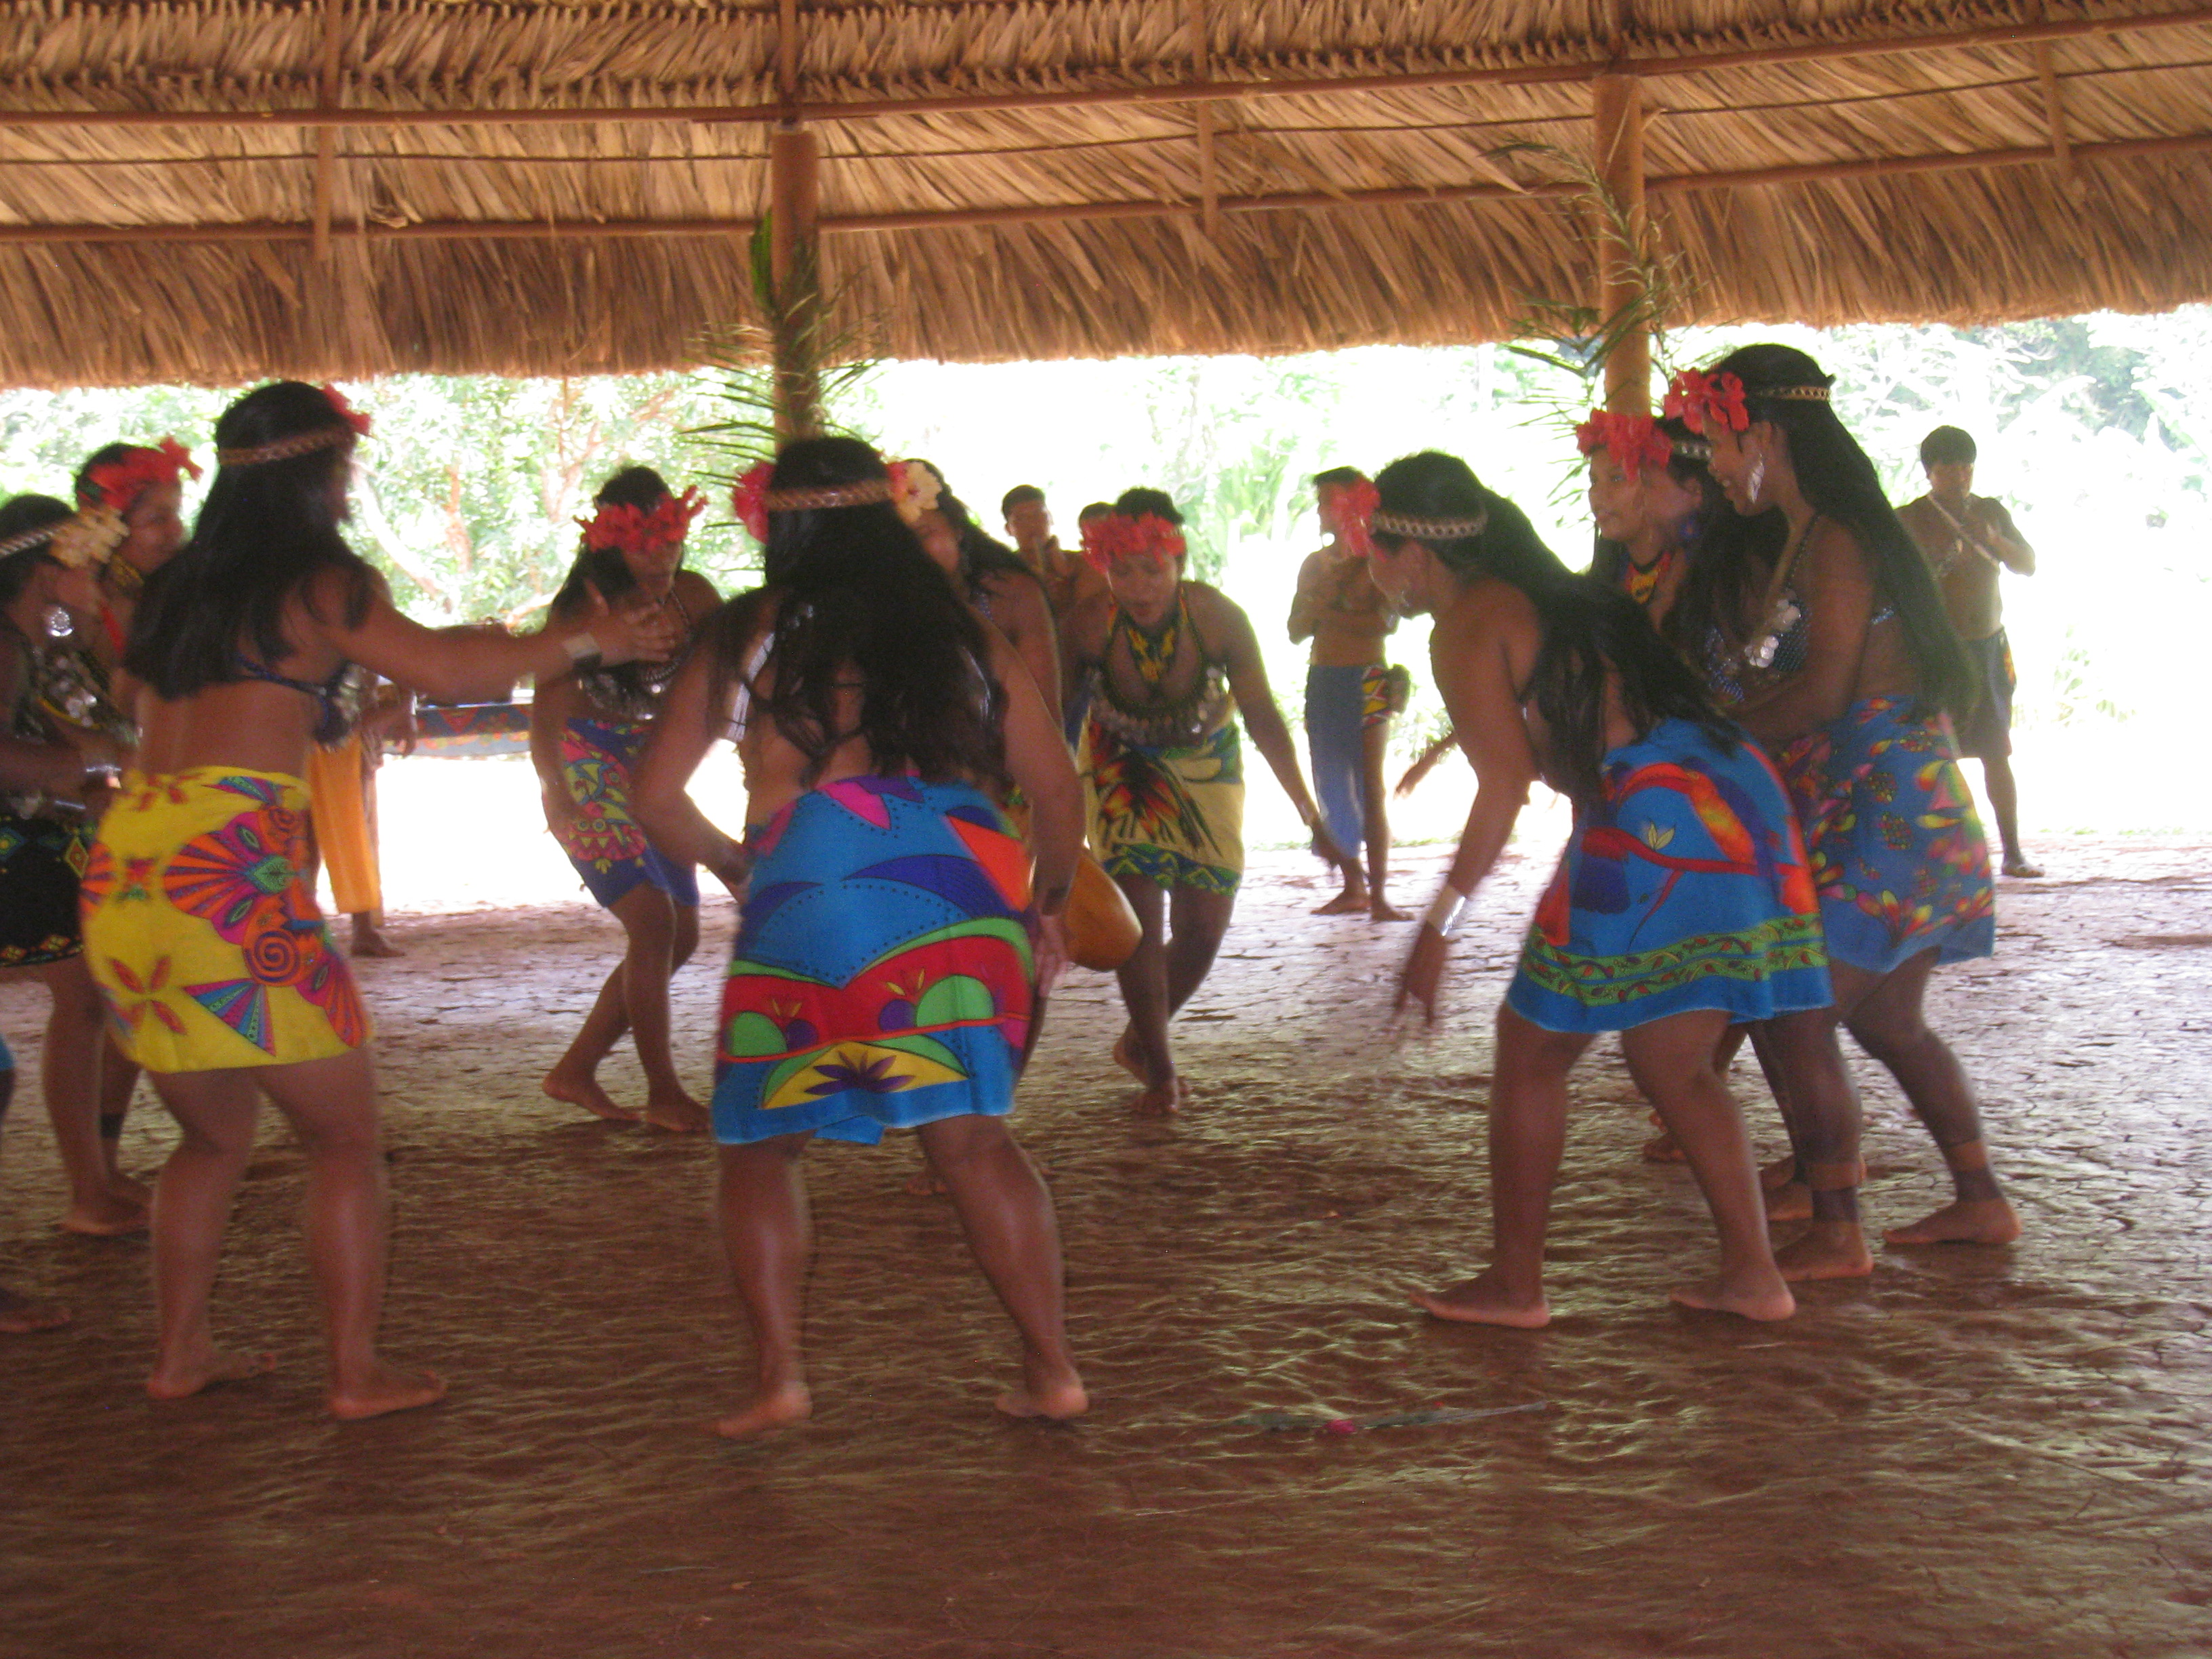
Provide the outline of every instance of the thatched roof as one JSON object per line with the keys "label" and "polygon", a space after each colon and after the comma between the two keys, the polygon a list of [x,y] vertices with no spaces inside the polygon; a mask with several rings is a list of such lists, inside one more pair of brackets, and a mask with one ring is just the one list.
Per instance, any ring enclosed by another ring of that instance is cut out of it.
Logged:
{"label": "thatched roof", "polygon": [[680,363],[697,331],[743,309],[745,235],[765,200],[769,124],[796,106],[823,142],[823,258],[831,279],[887,321],[894,354],[974,359],[1455,342],[1498,337],[1530,295],[1588,300],[1594,262],[1547,159],[1499,148],[1525,139],[1589,154],[1593,74],[1634,69],[1645,99],[1652,208],[1663,244],[1686,255],[1702,320],[1986,319],[2212,299],[2212,7],[2004,0],[1905,10],[1829,0],[791,0],[793,57],[779,79],[780,1],[15,0],[0,24],[0,382],[235,380],[276,371],[621,371]]}

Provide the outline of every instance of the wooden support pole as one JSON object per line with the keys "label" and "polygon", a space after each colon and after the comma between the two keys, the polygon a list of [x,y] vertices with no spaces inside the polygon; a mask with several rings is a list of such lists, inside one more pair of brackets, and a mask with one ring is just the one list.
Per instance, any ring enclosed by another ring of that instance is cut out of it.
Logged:
{"label": "wooden support pole", "polygon": [[2054,61],[2054,49],[2048,41],[2038,41],[2033,48],[2039,78],[2041,83],[2050,136],[2052,158],[2062,178],[2070,183],[2075,177],[2061,90]]}
{"label": "wooden support pole", "polygon": [[[313,257],[319,264],[327,264],[331,255],[331,222],[332,215],[338,129],[335,125],[317,128],[313,181]],[[341,73],[345,0],[322,0],[323,28],[319,78],[319,110],[333,113],[340,107]]]}
{"label": "wooden support pole", "polygon": [[[1216,106],[1208,101],[1195,105],[1194,125],[1203,230],[1209,240],[1218,235],[1219,228],[1219,193],[1216,152]],[[1193,79],[1201,84],[1211,80],[1212,61],[1207,0],[1188,0],[1188,23],[1192,40],[1191,64]]]}
{"label": "wooden support pole", "polygon": [[[1595,156],[1598,175],[1608,200],[1594,230],[1598,278],[1598,312],[1607,323],[1646,302],[1640,266],[1646,227],[1641,87],[1634,76],[1605,75],[1594,82]],[[1606,408],[1617,412],[1649,414],[1650,408],[1650,344],[1648,324],[1641,319],[1620,332],[1604,365]]]}

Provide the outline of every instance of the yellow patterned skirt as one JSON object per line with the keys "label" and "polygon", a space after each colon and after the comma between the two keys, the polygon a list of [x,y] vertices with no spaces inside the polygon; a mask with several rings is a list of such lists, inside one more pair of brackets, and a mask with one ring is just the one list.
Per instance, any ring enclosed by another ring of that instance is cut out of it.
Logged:
{"label": "yellow patterned skirt", "polygon": [[131,775],[103,819],[81,888],[85,955],[129,1055],[153,1073],[193,1072],[293,1063],[336,1056],[366,1044],[371,1028],[344,959],[331,947],[312,894],[302,883],[308,792],[297,776],[211,765],[152,778]]}

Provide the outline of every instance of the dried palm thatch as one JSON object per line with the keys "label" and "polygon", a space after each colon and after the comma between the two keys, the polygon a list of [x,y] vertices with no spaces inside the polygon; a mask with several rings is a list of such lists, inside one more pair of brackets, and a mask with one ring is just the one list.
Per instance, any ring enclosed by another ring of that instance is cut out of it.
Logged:
{"label": "dried palm thatch", "polygon": [[1655,233],[1692,282],[1701,320],[1990,319],[2104,307],[2147,311],[2212,296],[2212,5],[2179,0],[1975,0],[1913,12],[1843,0],[17,0],[0,21],[0,382],[82,383],[405,369],[562,373],[668,367],[744,308],[773,121],[796,114],[822,136],[823,282],[888,325],[891,354],[977,360],[1498,338],[1534,297],[1587,300],[1596,260],[1560,180],[1517,143],[1589,150],[1592,77],[1608,67],[1639,76]]}

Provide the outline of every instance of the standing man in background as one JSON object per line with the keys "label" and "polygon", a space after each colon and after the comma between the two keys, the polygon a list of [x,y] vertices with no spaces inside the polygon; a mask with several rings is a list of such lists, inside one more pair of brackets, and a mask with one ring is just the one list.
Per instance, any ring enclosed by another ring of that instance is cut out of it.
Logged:
{"label": "standing man in background", "polygon": [[1000,505],[1005,528],[1018,553],[1042,583],[1055,621],[1064,621],[1079,603],[1105,588],[1105,581],[1080,555],[1063,549],[1054,532],[1054,524],[1042,490],[1033,485],[1021,484],[1006,492]]}
{"label": "standing man in background", "polygon": [[1403,671],[1389,667],[1383,642],[1398,621],[1370,573],[1364,550],[1347,543],[1344,530],[1346,495],[1369,482],[1357,469],[1339,466],[1316,474],[1315,483],[1321,526],[1330,539],[1302,565],[1287,630],[1293,643],[1312,639],[1304,715],[1316,794],[1331,836],[1346,852],[1343,891],[1316,911],[1322,915],[1366,913],[1375,921],[1403,921],[1408,916],[1389,904],[1386,889],[1389,839],[1382,772],[1393,717],[1405,708],[1409,683]]}
{"label": "standing man in background", "polygon": [[2037,878],[2045,872],[2024,857],[2019,830],[2017,787],[2009,764],[2011,705],[2017,678],[2002,620],[2001,574],[2007,569],[2021,577],[2035,574],[2035,556],[2001,502],[1971,494],[1978,452],[1974,438],[1958,427],[1943,426],[1929,432],[1919,450],[1929,491],[1899,509],[1900,517],[1936,576],[1949,619],[1974,663],[1981,693],[1976,708],[1959,720],[1957,732],[1961,754],[1983,763],[1985,793],[2002,839],[2003,874],[2016,878]]}

